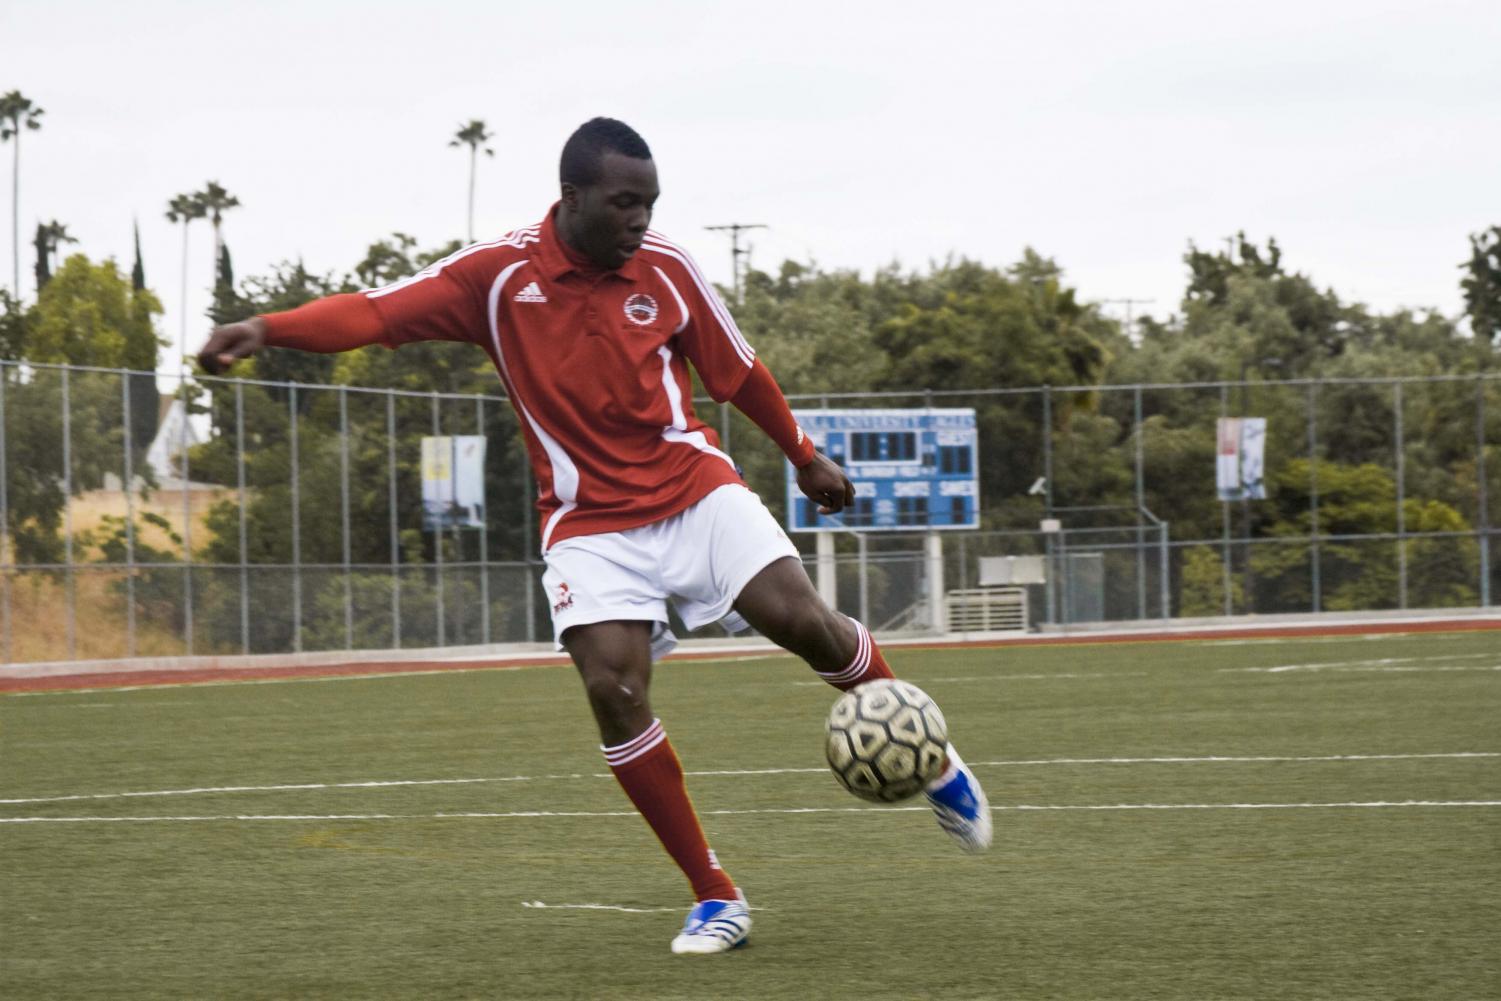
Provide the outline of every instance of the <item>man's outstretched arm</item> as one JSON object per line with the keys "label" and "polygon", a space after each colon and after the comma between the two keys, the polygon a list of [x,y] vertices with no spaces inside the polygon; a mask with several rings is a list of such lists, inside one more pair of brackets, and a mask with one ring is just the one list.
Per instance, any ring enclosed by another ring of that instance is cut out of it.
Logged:
{"label": "man's outstretched arm", "polygon": [[816,450],[812,442],[798,425],[770,371],[758,359],[730,401],[770,437],[794,465],[799,488],[807,497],[820,505],[819,510],[822,514],[836,513],[854,502],[854,489],[841,467]]}
{"label": "man's outstretched arm", "polygon": [[373,303],[363,294],[351,293],[331,296],[288,311],[263,315],[214,328],[198,356],[199,365],[209,374],[220,374],[236,361],[253,355],[265,346],[293,348],[320,353],[340,352],[383,342],[385,329],[383,320]]}

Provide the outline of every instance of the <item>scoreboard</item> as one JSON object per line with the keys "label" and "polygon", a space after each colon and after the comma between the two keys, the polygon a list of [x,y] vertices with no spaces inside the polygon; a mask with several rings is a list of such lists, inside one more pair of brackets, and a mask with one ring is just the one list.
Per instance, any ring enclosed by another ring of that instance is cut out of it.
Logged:
{"label": "scoreboard", "polygon": [[841,465],[855,487],[856,503],[836,516],[819,516],[817,506],[798,491],[793,466],[787,464],[788,531],[911,531],[977,528],[979,524],[978,458],[975,410],[971,408],[924,408],[920,409],[828,409],[795,411],[794,416],[821,452]]}

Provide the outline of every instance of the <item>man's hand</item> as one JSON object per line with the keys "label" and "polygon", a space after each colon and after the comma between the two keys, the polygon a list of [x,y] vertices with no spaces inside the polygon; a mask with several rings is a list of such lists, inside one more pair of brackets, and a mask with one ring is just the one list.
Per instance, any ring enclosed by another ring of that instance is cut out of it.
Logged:
{"label": "man's hand", "polygon": [[264,346],[265,336],[265,323],[260,317],[253,317],[248,320],[215,327],[197,357],[200,367],[209,375],[218,375],[225,371],[237,360],[252,356]]}
{"label": "man's hand", "polygon": [[819,504],[818,512],[825,515],[837,513],[854,502],[855,494],[853,486],[841,467],[822,453],[815,452],[812,462],[796,469],[796,481],[799,488],[809,499]]}

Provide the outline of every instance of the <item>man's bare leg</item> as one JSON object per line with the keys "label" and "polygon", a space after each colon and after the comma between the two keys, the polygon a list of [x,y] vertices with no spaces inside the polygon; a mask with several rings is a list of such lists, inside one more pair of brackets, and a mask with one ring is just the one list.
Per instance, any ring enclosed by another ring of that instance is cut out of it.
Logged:
{"label": "man's bare leg", "polygon": [[[862,624],[829,608],[818,595],[800,561],[789,556],[769,564],[743,588],[734,605],[736,611],[767,638],[807,661],[816,673],[833,687],[845,690],[874,679],[895,677],[888,664]],[[992,822],[988,802],[977,780],[950,743],[946,768],[929,785],[926,793],[941,826],[967,851],[984,851],[991,843]]]}
{"label": "man's bare leg", "polygon": [[[572,627],[562,635],[562,643],[576,664],[600,731],[604,756],[624,791],[688,879],[697,901],[736,901],[744,918],[737,945],[749,931],[749,920],[735,886],[710,849],[686,789],[683,769],[659,721],[653,717],[648,693],[652,670],[650,644],[652,623],[639,621],[611,621]],[[710,948],[679,949],[675,940],[674,951],[718,951]],[[719,942],[694,940],[688,944],[711,946]]]}

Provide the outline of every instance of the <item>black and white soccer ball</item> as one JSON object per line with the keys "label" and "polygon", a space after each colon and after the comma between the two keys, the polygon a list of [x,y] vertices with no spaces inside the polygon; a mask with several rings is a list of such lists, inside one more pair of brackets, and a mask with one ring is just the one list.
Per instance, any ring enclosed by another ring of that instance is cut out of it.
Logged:
{"label": "black and white soccer ball", "polygon": [[933,699],[913,684],[893,679],[882,679],[865,683],[843,694],[832,707],[827,720],[826,751],[828,763],[841,785],[858,797],[877,802],[895,802],[914,796],[943,771],[948,743],[945,719]]}

